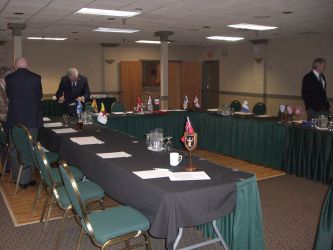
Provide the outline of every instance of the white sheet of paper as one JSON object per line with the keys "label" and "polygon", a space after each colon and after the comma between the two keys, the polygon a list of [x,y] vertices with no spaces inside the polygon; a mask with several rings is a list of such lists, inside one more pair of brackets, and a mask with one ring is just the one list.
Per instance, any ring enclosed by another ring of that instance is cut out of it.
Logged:
{"label": "white sheet of paper", "polygon": [[143,179],[147,179],[160,178],[169,177],[169,175],[173,172],[171,172],[167,169],[158,169],[154,170],[138,171],[132,172],[141,178]]}
{"label": "white sheet of paper", "polygon": [[112,114],[120,115],[121,114],[126,114],[126,112],[112,112]]}
{"label": "white sheet of paper", "polygon": [[51,130],[58,134],[73,133],[75,133],[79,131],[72,129],[74,128],[63,128],[61,129],[53,129]]}
{"label": "white sheet of paper", "polygon": [[131,157],[132,155],[127,153],[123,151],[119,151],[121,152],[115,152],[103,153],[99,153],[95,154],[102,158],[106,159],[119,158],[124,158]]}
{"label": "white sheet of paper", "polygon": [[72,141],[80,145],[86,145],[99,144],[103,144],[104,142],[100,140],[93,136],[88,136],[86,137],[74,137],[70,138]]}
{"label": "white sheet of paper", "polygon": [[199,171],[195,172],[175,172],[170,174],[169,177],[170,181],[184,181],[201,180],[210,180],[211,178],[203,171]]}
{"label": "white sheet of paper", "polygon": [[44,123],[44,127],[48,128],[53,127],[62,127],[63,125],[63,123],[59,122],[55,122],[53,123]]}
{"label": "white sheet of paper", "polygon": [[47,122],[51,121],[51,119],[47,117],[43,117],[43,122]]}

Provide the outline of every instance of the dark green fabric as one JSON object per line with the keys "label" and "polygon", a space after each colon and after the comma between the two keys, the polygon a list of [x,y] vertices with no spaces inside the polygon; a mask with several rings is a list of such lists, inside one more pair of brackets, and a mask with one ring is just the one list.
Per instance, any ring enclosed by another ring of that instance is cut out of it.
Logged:
{"label": "dark green fabric", "polygon": [[230,105],[230,108],[232,108],[234,112],[242,111],[241,110],[241,103],[237,100],[233,100]]}
{"label": "dark green fabric", "polygon": [[[56,100],[48,99],[46,99],[42,101],[42,104],[43,116],[62,116],[64,112],[64,108],[63,104],[59,104]],[[100,110],[101,104],[101,102],[103,102],[105,106],[106,112],[110,113],[111,109],[111,106],[114,101],[116,101],[116,98],[111,97],[107,97],[105,98],[100,98],[96,99],[97,104],[98,106],[98,110]]]}
{"label": "dark green fabric", "polygon": [[[62,184],[62,179],[59,170],[59,168],[52,168],[51,171],[52,178],[55,184],[58,185]],[[70,165],[70,169],[75,179],[79,181],[83,179],[84,175],[82,172],[82,171],[75,167],[71,166]]]}
{"label": "dark green fabric", "polygon": [[262,115],[266,114],[266,105],[264,103],[260,102],[256,103],[254,107],[252,112],[257,115]]}
{"label": "dark green fabric", "polygon": [[[128,206],[118,206],[120,207],[109,208],[105,210],[92,213],[88,215],[88,220],[91,224],[93,230],[97,241],[99,244],[103,244],[109,240],[123,235],[141,230],[142,231],[148,231],[150,223],[146,217],[136,210]],[[81,220],[81,223],[88,234],[89,232],[83,220]]]}
{"label": "dark green fabric", "polygon": [[118,102],[114,102],[111,106],[111,112],[125,112],[126,110],[124,105]]}
{"label": "dark green fabric", "polygon": [[172,136],[173,147],[180,149],[185,149],[180,140],[184,132],[186,120],[186,116],[189,116],[192,125],[194,129],[198,134],[198,145],[201,149],[205,149],[225,154],[255,163],[266,165],[277,169],[281,169],[283,165],[283,155],[286,148],[287,132],[288,134],[287,126],[268,120],[262,120],[248,119],[236,117],[227,117],[196,112],[168,112],[167,114],[159,115],[132,115],[122,116],[112,115],[108,116],[108,120],[107,127],[127,133],[144,140],[144,135],[154,128],[162,128],[165,136]]}
{"label": "dark green fabric", "polygon": [[85,105],[85,110],[92,113],[95,113],[95,111],[93,107],[92,107],[90,103]]}
{"label": "dark green fabric", "polygon": [[57,153],[51,152],[45,152],[46,157],[49,163],[52,163],[50,164],[58,162],[59,156]]}
{"label": "dark green fabric", "polygon": [[333,184],[331,184],[328,191],[324,204],[322,208],[319,225],[318,225],[315,243],[314,250],[332,250],[333,248]]}
{"label": "dark green fabric", "polygon": [[24,129],[20,127],[16,126],[12,129],[12,136],[16,149],[18,152],[21,163],[25,166],[33,166],[35,165],[33,156],[33,152],[32,145],[30,144]]}
{"label": "dark green fabric", "polygon": [[285,157],[285,163],[283,170],[288,173],[307,178],[312,180],[319,181],[327,185],[333,176],[333,133],[326,131],[319,131],[315,129],[307,129],[294,126],[290,126],[288,129],[289,138],[287,142],[288,151]]}
{"label": "dark green fabric", "polygon": [[[246,180],[240,181],[237,184],[237,198],[235,211],[228,215],[217,221],[217,225],[221,232],[223,237],[230,248],[234,250],[264,250],[264,243],[263,224],[259,193],[255,176]],[[216,236],[212,228],[211,224],[207,224],[197,227],[202,229],[205,237],[215,238]]]}

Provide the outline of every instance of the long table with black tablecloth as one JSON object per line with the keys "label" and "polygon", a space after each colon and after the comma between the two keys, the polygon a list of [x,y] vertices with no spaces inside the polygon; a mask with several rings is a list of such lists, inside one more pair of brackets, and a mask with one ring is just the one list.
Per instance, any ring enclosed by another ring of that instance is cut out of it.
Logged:
{"label": "long table with black tablecloth", "polygon": [[269,120],[264,120],[223,116],[196,112],[169,112],[165,114],[151,115],[112,115],[108,116],[108,122],[106,126],[135,136],[142,139],[146,133],[155,128],[162,128],[165,136],[173,136],[172,142],[176,148],[183,148],[180,139],[183,134],[187,115],[189,117],[194,128],[198,135],[198,146],[202,149],[218,152],[245,160],[251,162],[268,166],[278,169],[282,169],[283,165],[283,157],[286,149],[286,145],[288,130],[286,125]]}
{"label": "long table with black tablecloth", "polygon": [[[171,182],[168,178],[143,180],[131,172],[156,168],[169,168],[169,153],[158,153],[147,150],[145,142],[127,134],[93,125],[85,127],[83,131],[70,134],[57,134],[49,128],[40,129],[40,139],[44,146],[50,150],[59,152],[60,159],[66,160],[69,164],[78,166],[89,179],[101,185],[107,194],[117,201],[135,208],[141,212],[149,219],[151,224],[150,233],[155,237],[167,239],[167,247],[171,249],[176,237],[178,228],[207,223],[215,219],[220,219],[221,230],[228,245],[235,249],[250,249],[257,250],[264,249],[264,241],[261,208],[256,180],[253,175],[223,167],[198,158],[193,159],[194,163],[211,177],[212,180]],[[69,139],[78,136],[93,136],[105,142],[102,144],[80,146]],[[132,155],[128,158],[106,159],[99,158],[95,153],[116,152],[124,151]],[[188,162],[185,158],[179,167],[174,167],[173,171],[181,171]],[[208,233],[207,226],[203,226],[204,232]]]}
{"label": "long table with black tablecloth", "polygon": [[[64,108],[63,104],[59,104],[56,100],[50,99],[44,99],[42,102],[42,108],[43,116],[62,116],[64,112]],[[99,111],[101,106],[102,101],[105,106],[106,112],[111,112],[111,107],[112,103],[116,101],[116,98],[111,97],[108,97],[104,98],[97,98],[96,100],[98,107]]]}

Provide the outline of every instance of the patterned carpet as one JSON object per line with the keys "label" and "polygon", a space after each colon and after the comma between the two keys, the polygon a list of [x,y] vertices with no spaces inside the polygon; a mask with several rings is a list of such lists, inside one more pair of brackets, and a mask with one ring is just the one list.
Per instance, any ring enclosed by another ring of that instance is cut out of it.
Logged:
{"label": "patterned carpet", "polygon": [[[312,249],[317,224],[323,199],[328,187],[321,184],[292,176],[288,175],[258,182],[262,204],[265,232],[266,249],[271,250],[303,250]],[[27,225],[15,228],[2,198],[0,198],[0,249],[51,249],[54,243],[54,237],[59,224],[59,220],[50,222],[46,231],[44,233],[40,224]],[[79,232],[79,227],[72,218],[66,221],[62,243],[58,249],[74,249]],[[198,241],[202,239],[201,232],[187,229],[180,245],[184,246]],[[164,240],[152,239],[152,248],[155,250],[164,249]],[[81,245],[81,249],[96,249],[85,235]],[[221,249],[221,247],[212,245],[201,249]],[[118,245],[110,249],[120,249],[124,245]]]}

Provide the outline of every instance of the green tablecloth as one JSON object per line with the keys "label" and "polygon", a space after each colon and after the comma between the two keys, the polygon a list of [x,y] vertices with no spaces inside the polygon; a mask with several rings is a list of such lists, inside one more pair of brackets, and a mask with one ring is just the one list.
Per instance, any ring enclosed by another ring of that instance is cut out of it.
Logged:
{"label": "green tablecloth", "polygon": [[[231,250],[264,250],[264,240],[262,216],[259,193],[255,177],[251,178],[237,183],[237,198],[235,211],[228,215],[217,221],[217,225],[221,231],[222,235]],[[216,236],[210,224],[205,224],[197,228],[202,229],[205,237],[215,238]]]}
{"label": "green tablecloth", "polygon": [[[50,99],[46,99],[42,101],[42,104],[43,116],[62,116],[64,111],[64,108],[62,104],[60,104],[55,100]],[[107,97],[105,98],[100,98],[96,99],[98,106],[99,110],[100,108],[100,103],[103,102],[105,106],[106,110],[106,112],[110,113],[111,109],[111,106],[114,101],[116,101],[116,98]]]}
{"label": "green tablecloth", "polygon": [[315,243],[314,250],[332,250],[333,248],[333,184],[331,184],[328,191],[324,204],[322,208],[320,220],[317,230],[316,239]]}
{"label": "green tablecloth", "polygon": [[329,183],[330,178],[333,178],[333,133],[326,131],[319,131],[315,129],[307,129],[294,126],[290,126],[288,129],[289,138],[287,143],[288,145],[288,150],[285,159],[284,171],[288,173],[307,178],[312,180],[319,181],[325,184]]}
{"label": "green tablecloth", "polygon": [[167,114],[161,115],[133,115],[119,116],[113,115],[109,116],[107,126],[111,128],[131,134],[139,138],[143,139],[145,133],[148,133],[151,129],[162,128],[164,132],[164,136],[173,136],[173,145],[177,148],[184,148],[180,140],[183,134],[186,121],[186,116],[189,116],[193,127],[198,134],[198,145],[200,148],[222,153],[255,163],[267,165],[279,169],[283,167],[283,157],[287,133],[287,126],[270,121],[218,116],[205,113],[187,112],[168,112]]}

